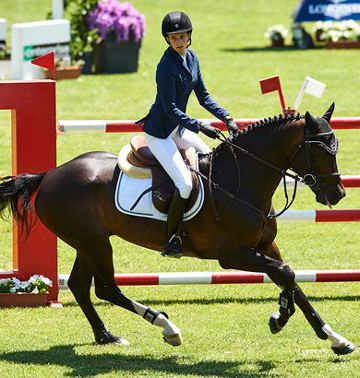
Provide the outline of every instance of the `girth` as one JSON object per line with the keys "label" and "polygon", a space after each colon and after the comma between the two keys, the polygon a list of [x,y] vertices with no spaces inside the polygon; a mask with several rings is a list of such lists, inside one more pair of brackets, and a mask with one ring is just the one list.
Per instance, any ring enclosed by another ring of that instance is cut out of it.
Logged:
{"label": "girth", "polygon": [[[142,179],[152,177],[152,186],[141,195],[135,204],[137,203],[143,194],[152,191],[152,201],[157,210],[163,213],[167,213],[175,191],[175,184],[152,153],[147,145],[144,136],[137,135],[133,137],[129,145],[123,147],[119,154],[118,161],[119,166],[122,171],[129,176]],[[192,147],[186,150],[180,150],[181,155],[186,165],[196,169],[197,167],[195,149]],[[199,177],[192,171],[192,181],[193,187],[186,209],[187,212],[195,203],[199,190]]]}

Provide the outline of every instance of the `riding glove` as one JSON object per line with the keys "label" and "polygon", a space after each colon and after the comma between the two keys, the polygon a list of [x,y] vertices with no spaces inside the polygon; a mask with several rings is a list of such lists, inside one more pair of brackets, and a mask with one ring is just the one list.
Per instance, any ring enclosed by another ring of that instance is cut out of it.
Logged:
{"label": "riding glove", "polygon": [[199,130],[207,136],[213,139],[219,138],[218,137],[219,132],[220,134],[220,130],[214,127],[205,125],[206,124],[201,123],[199,129]]}
{"label": "riding glove", "polygon": [[239,130],[235,122],[234,122],[232,117],[228,115],[228,116],[225,117],[225,120],[228,131],[230,134],[236,136],[239,132]]}

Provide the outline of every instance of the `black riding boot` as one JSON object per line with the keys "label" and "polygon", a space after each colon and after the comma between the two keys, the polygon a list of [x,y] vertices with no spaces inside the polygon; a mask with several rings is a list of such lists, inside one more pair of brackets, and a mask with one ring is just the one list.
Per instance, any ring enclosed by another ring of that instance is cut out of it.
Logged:
{"label": "black riding boot", "polygon": [[182,256],[181,247],[182,242],[180,237],[177,233],[183,217],[188,199],[185,199],[181,197],[177,189],[175,190],[174,196],[170,205],[167,222],[168,236],[168,240],[164,247],[162,254],[162,256],[169,257],[179,258]]}

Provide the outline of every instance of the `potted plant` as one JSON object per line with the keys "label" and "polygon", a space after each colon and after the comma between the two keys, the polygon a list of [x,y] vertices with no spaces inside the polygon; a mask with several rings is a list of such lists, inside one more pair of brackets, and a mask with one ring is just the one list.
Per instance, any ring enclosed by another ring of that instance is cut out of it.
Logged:
{"label": "potted plant", "polygon": [[315,23],[313,30],[318,41],[326,43],[327,48],[360,48],[360,25],[353,20],[347,20],[345,21],[334,22],[332,21],[324,21],[326,22],[319,21]]}
{"label": "potted plant", "polygon": [[285,25],[274,25],[269,27],[268,27],[264,35],[266,38],[270,39],[272,48],[273,47],[283,47],[285,44],[285,39],[288,33],[288,30],[283,26]]}
{"label": "potted plant", "polygon": [[[84,60],[77,60],[59,59],[55,59],[55,79],[57,80],[70,79],[74,79],[80,76],[82,72],[84,64]],[[45,78],[51,78],[51,74],[49,70],[44,72]]]}
{"label": "potted plant", "polygon": [[65,17],[70,20],[71,26],[71,33],[70,54],[72,60],[82,60],[84,63],[82,73],[87,74],[92,74],[93,56],[93,46],[98,37],[96,30],[90,30],[87,19],[89,12],[97,6],[98,0],[64,0]]}
{"label": "potted plant", "polygon": [[45,306],[47,301],[48,290],[52,285],[52,281],[46,277],[39,275],[33,275],[26,281],[21,281],[15,277],[11,278],[0,279],[0,308],[5,307],[26,307]]}
{"label": "potted plant", "polygon": [[115,0],[101,0],[97,2],[96,7],[88,13],[87,19],[89,30],[98,32],[99,37],[94,46],[94,57],[95,69],[97,73],[116,73],[133,72],[137,71],[139,51],[144,34],[145,24],[145,17],[138,11],[129,2],[121,3]]}

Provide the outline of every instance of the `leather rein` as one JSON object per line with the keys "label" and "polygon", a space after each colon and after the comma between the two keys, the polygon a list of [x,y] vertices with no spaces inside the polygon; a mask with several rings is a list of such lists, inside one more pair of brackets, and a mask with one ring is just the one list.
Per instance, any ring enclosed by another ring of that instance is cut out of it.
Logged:
{"label": "leather rein", "polygon": [[[318,186],[318,190],[322,191],[320,184],[322,178],[338,176],[340,182],[340,173],[324,174],[315,174],[314,161],[310,147],[312,145],[317,145],[324,148],[328,152],[334,155],[336,154],[338,143],[335,138],[335,145],[330,147],[320,141],[314,141],[310,139],[313,137],[333,135],[333,131],[326,133],[314,135],[307,135],[307,127],[305,127],[304,132],[305,135],[302,144],[298,148],[290,161],[289,167],[305,145],[305,147],[308,164],[310,171],[302,177],[290,173],[276,166],[229,141],[219,129],[217,139],[221,140],[225,145],[229,147],[235,160],[237,168],[238,184],[236,193],[234,194],[224,189],[218,184],[214,182],[212,178],[213,164],[213,153],[210,154],[210,160],[209,177],[201,172],[190,167],[190,170],[194,172],[208,182],[210,197],[216,221],[220,219],[212,193],[213,188],[221,192],[232,200],[227,209],[222,215],[223,217],[231,206],[232,201],[238,202],[248,207],[261,214],[266,222],[271,219],[276,218],[280,216],[291,207],[295,199],[297,190],[297,186],[299,182],[303,183],[308,186],[313,188]],[[238,161],[234,149],[251,158],[271,168],[280,174],[284,185],[284,193],[286,202],[282,210],[276,214],[271,214],[271,208],[267,216],[262,210],[237,196],[240,188],[240,170]],[[291,200],[289,199],[286,180],[286,176],[294,179],[294,188]]]}

